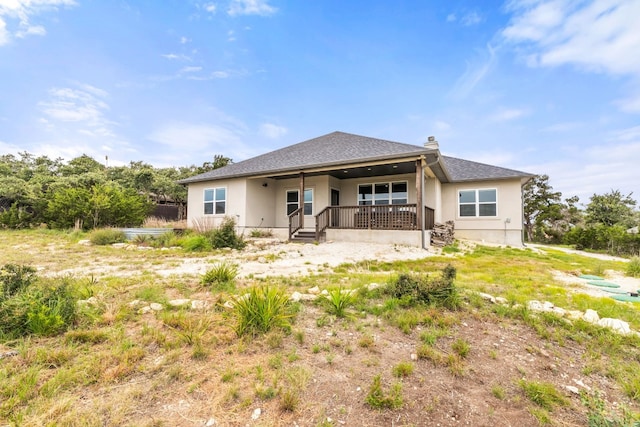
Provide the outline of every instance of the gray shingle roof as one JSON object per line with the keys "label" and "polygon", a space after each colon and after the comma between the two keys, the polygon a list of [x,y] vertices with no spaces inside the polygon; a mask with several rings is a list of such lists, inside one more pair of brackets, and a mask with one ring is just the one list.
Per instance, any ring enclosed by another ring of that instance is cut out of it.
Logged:
{"label": "gray shingle roof", "polygon": [[[362,162],[418,156],[434,152],[424,147],[362,136],[340,132],[334,132],[329,134],[292,145],[236,163],[179,181],[182,184],[236,177],[245,177],[261,175],[280,175],[307,169],[345,165]],[[530,176],[526,173],[445,156],[441,156],[441,161],[451,182],[462,181],[512,178]],[[441,179],[445,178],[446,172]]]}
{"label": "gray shingle roof", "polygon": [[447,156],[441,156],[452,182],[459,182],[498,179],[515,178],[529,177],[534,175],[529,173],[480,163]]}
{"label": "gray shingle roof", "polygon": [[186,183],[226,178],[281,173],[301,170],[306,168],[344,165],[352,163],[413,156],[417,156],[429,151],[424,147],[372,138],[340,132],[335,132],[305,141],[270,152],[180,181],[180,183]]}

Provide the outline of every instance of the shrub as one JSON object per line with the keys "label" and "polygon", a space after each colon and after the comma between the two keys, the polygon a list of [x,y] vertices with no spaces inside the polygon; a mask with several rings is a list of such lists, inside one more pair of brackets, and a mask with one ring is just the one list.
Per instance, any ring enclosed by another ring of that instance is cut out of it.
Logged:
{"label": "shrub", "polygon": [[181,240],[181,246],[187,251],[207,251],[212,249],[211,241],[203,235],[192,235],[194,236],[189,236]]}
{"label": "shrub", "polygon": [[240,249],[244,248],[246,244],[241,236],[236,233],[236,225],[235,220],[231,217],[225,217],[223,221],[219,227],[204,233],[210,238],[211,246],[216,249],[225,248]]}
{"label": "shrub", "polygon": [[14,295],[18,292],[26,288],[37,279],[36,274],[36,269],[32,267],[24,265],[6,264],[0,268],[0,302]]}
{"label": "shrub", "polygon": [[33,220],[33,215],[24,208],[19,206],[17,202],[16,202],[11,205],[9,209],[0,212],[0,224],[3,228],[16,229],[26,228],[30,227]]}
{"label": "shrub", "polygon": [[394,281],[387,286],[387,292],[395,298],[398,298],[405,306],[417,303],[433,304],[443,306],[449,308],[457,308],[460,303],[460,298],[454,284],[454,280],[456,276],[456,269],[449,264],[442,272],[441,277],[433,279],[423,275],[416,275],[402,274]]}
{"label": "shrub", "polygon": [[92,244],[97,245],[108,245],[116,243],[121,243],[126,241],[126,237],[123,231],[116,229],[110,228],[105,229],[99,229],[95,230],[90,233],[89,238]]}
{"label": "shrub", "polygon": [[262,238],[273,237],[273,231],[270,229],[263,229],[255,228],[250,231],[250,237],[255,238]]}
{"label": "shrub", "polygon": [[238,265],[223,261],[217,263],[203,275],[201,282],[205,285],[216,285],[232,284],[234,281],[238,273]]}
{"label": "shrub", "polygon": [[640,277],[640,257],[636,256],[635,256],[630,259],[630,260],[627,266],[626,273],[627,276],[636,277]]}
{"label": "shrub", "polygon": [[58,279],[54,281],[42,283],[35,282],[17,292],[10,298],[0,302],[0,316],[3,320],[0,324],[0,333],[6,338],[15,338],[32,334],[50,336],[66,331],[75,321],[77,314],[77,299],[74,294],[72,285],[68,279]]}
{"label": "shrub", "polygon": [[238,321],[236,328],[236,332],[238,336],[249,334],[255,335],[265,333],[275,327],[286,329],[290,329],[289,319],[292,315],[288,296],[280,289],[273,287],[265,286],[263,287],[253,287],[248,294],[233,299],[233,303],[234,311]]}

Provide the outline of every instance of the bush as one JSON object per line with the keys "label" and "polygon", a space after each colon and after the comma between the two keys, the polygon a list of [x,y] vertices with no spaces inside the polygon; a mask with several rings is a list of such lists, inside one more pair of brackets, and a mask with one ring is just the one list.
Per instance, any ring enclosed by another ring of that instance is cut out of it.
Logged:
{"label": "bush", "polygon": [[23,207],[19,207],[17,203],[13,203],[8,210],[0,211],[0,226],[11,229],[17,229],[26,228],[30,227],[33,220],[33,215],[29,212]]}
{"label": "bush", "polygon": [[356,300],[356,295],[355,291],[340,287],[336,289],[329,290],[326,299],[322,299],[329,313],[341,318],[347,317],[347,308],[354,305]]}
{"label": "bush", "polygon": [[265,333],[275,327],[289,330],[290,326],[288,319],[292,316],[289,298],[281,289],[267,286],[263,287],[253,287],[248,294],[233,299],[234,312],[238,321],[236,332],[238,336],[249,334],[255,335]]}
{"label": "bush", "polygon": [[627,266],[626,273],[627,276],[636,277],[640,277],[640,257],[636,256],[635,256],[630,259],[630,260]]}
{"label": "bush", "polygon": [[35,268],[29,266],[12,264],[5,264],[0,269],[0,303],[26,288],[34,282],[37,278]]}
{"label": "bush", "polygon": [[236,233],[236,225],[235,220],[231,217],[225,217],[220,226],[216,229],[206,232],[210,239],[212,247],[217,249],[224,248],[241,249],[245,247],[246,243],[242,237]]}
{"label": "bush", "polygon": [[211,241],[206,236],[202,235],[192,235],[194,236],[189,236],[182,239],[180,245],[187,251],[207,251],[212,249]]}
{"label": "bush", "polygon": [[441,278],[432,279],[424,275],[416,275],[402,274],[393,282],[387,286],[387,292],[392,296],[399,299],[405,305],[410,305],[419,303],[440,305],[449,308],[457,308],[460,303],[459,296],[454,284],[454,280],[456,276],[456,269],[449,264],[442,272]]}
{"label": "bush", "polygon": [[101,229],[95,230],[90,233],[89,238],[92,244],[97,245],[108,245],[116,243],[121,243],[126,241],[126,237],[124,232],[120,230],[111,228]]}
{"label": "bush", "polygon": [[65,331],[75,322],[77,315],[77,300],[74,294],[72,285],[69,279],[59,279],[42,283],[35,281],[22,288],[11,297],[0,302],[0,316],[3,320],[0,324],[0,334],[4,338],[16,338],[32,334],[46,336],[54,335]]}

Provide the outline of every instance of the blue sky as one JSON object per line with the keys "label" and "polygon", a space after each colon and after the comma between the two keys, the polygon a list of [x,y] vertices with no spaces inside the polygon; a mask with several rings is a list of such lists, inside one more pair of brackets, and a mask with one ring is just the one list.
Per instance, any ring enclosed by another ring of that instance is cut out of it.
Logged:
{"label": "blue sky", "polygon": [[115,166],[140,160],[158,167],[200,164],[221,153],[236,161],[337,130],[419,145],[434,134],[444,154],[550,176],[554,189],[587,203],[589,196],[617,189],[640,198],[640,0],[512,0],[508,1],[440,0],[351,1],[337,0],[102,1],[90,0],[0,0],[0,155],[22,151],[68,160],[84,153]]}

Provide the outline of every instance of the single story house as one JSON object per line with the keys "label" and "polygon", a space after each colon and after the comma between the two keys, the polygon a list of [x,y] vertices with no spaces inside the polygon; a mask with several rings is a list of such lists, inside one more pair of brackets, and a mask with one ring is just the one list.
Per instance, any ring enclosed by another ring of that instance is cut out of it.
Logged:
{"label": "single story house", "polygon": [[423,147],[340,132],[334,132],[179,181],[188,187],[188,208],[187,219],[189,227],[208,227],[218,225],[226,215],[234,217],[241,232],[267,227],[280,237],[292,239],[303,237],[319,241],[325,240],[393,243],[425,247],[429,245],[429,232],[435,223],[454,221],[456,237],[516,246],[522,246],[522,186],[534,175],[523,172],[442,155],[433,136]]}

